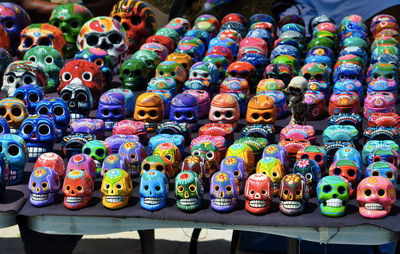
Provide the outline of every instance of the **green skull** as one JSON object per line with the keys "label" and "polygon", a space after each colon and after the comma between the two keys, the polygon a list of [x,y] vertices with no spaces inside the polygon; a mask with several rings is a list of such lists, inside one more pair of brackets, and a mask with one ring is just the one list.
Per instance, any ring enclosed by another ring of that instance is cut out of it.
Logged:
{"label": "green skull", "polygon": [[102,141],[98,140],[94,140],[87,142],[82,148],[82,153],[87,155],[91,157],[95,162],[97,171],[97,174],[100,174],[102,166],[102,164],[107,155],[108,155],[106,146],[104,145]]}
{"label": "green skull", "polygon": [[154,77],[155,75],[156,68],[160,63],[161,62],[160,58],[157,53],[153,52],[155,51],[145,50],[139,50],[132,55],[131,59],[133,59],[140,60],[146,64],[149,69],[149,73],[150,77]]}
{"label": "green skull", "polygon": [[78,35],[81,29],[85,22],[93,18],[93,14],[85,7],[79,4],[69,3],[71,4],[59,5],[53,9],[49,22],[50,24],[55,26],[59,28],[63,33],[67,43],[67,47],[66,58],[72,58],[78,51],[76,40]]}
{"label": "green skull", "polygon": [[202,187],[197,173],[190,171],[183,171],[177,175],[175,182],[175,186],[176,204],[179,209],[186,212],[193,212],[199,209],[201,205],[202,199]]}
{"label": "green skull", "polygon": [[55,49],[51,47],[47,46],[36,46],[27,51],[25,55],[23,60],[34,62],[40,66],[43,70],[46,76],[47,82],[46,92],[55,92],[60,83],[59,74],[61,69],[64,65],[64,61],[62,55]]}
{"label": "green skull", "polygon": [[317,186],[317,195],[320,206],[321,213],[326,216],[333,217],[338,217],[343,216],[346,210],[349,199],[349,189],[347,180],[339,176],[335,176],[326,176],[320,180]]}
{"label": "green skull", "polygon": [[207,161],[209,162],[210,168],[210,172],[206,172],[206,178],[210,178],[218,169],[221,158],[220,157],[220,151],[218,147],[214,144],[209,142],[206,142],[202,143],[198,143],[194,145],[193,146],[191,150],[191,155],[196,155],[201,157]]}
{"label": "green skull", "polygon": [[150,70],[144,62],[140,60],[134,59],[129,59],[122,64],[120,70],[120,78],[124,85],[124,89],[129,89],[133,91],[140,90],[144,90],[150,78]]}
{"label": "green skull", "polygon": [[175,45],[177,44],[180,37],[179,33],[175,30],[171,28],[169,28],[163,27],[163,28],[156,30],[158,31],[154,34],[157,35],[162,35],[167,37],[173,40],[173,41]]}

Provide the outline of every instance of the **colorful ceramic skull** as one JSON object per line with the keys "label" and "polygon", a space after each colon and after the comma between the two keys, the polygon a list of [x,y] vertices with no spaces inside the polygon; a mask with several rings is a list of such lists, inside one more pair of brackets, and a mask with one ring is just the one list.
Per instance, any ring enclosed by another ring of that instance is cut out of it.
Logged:
{"label": "colorful ceramic skull", "polygon": [[157,54],[157,53],[150,50],[138,50],[132,55],[131,59],[135,59],[143,61],[149,69],[150,71],[149,73],[150,77],[154,77],[156,68],[160,62],[160,58]]}
{"label": "colorful ceramic skull", "polygon": [[305,159],[310,159],[316,162],[319,166],[322,172],[323,171],[327,168],[327,154],[325,150],[321,147],[317,146],[308,146],[298,151],[296,159],[298,160]]}
{"label": "colorful ceramic skull", "polygon": [[275,105],[273,99],[265,95],[261,94],[262,95],[257,95],[251,98],[248,104],[248,108],[246,114],[246,122],[250,124],[274,124],[276,120],[276,110]]}
{"label": "colorful ceramic skull", "polygon": [[219,169],[218,168],[221,158],[220,150],[217,145],[210,142],[200,142],[192,146],[191,151],[191,155],[199,156],[201,157],[209,163],[210,167],[210,176],[215,172]]}
{"label": "colorful ceramic skull", "polygon": [[364,80],[363,69],[359,66],[353,63],[345,63],[340,65],[339,65],[335,70],[333,74],[333,79],[334,83],[338,82],[338,81],[347,79],[348,80],[357,80],[361,82],[365,81]]}
{"label": "colorful ceramic skull", "polygon": [[100,48],[106,50],[109,55],[111,56],[114,67],[114,72],[118,74],[119,66],[125,58],[125,54],[128,48],[125,29],[122,26],[116,19],[103,16],[93,18],[88,21],[83,25],[77,38],[77,46],[80,51],[84,49],[89,47],[94,48]]}
{"label": "colorful ceramic skull", "polygon": [[360,214],[364,217],[373,219],[386,217],[389,213],[396,200],[396,191],[393,185],[390,181],[383,177],[379,176],[371,176],[362,180],[359,185],[357,189],[357,200],[359,204],[359,210]]}
{"label": "colorful ceramic skull", "polygon": [[47,115],[54,121],[56,128],[57,136],[59,140],[66,135],[68,126],[70,122],[70,113],[68,108],[64,100],[57,97],[47,97],[40,101],[37,105],[35,110],[35,114]]}
{"label": "colorful ceramic skull", "polygon": [[229,146],[229,147],[226,153],[226,157],[232,156],[236,156],[243,159],[247,165],[247,170],[249,175],[250,174],[254,171],[255,162],[254,153],[250,146],[248,144],[242,143],[234,143],[233,145]]}
{"label": "colorful ceramic skull", "polygon": [[157,125],[162,122],[164,114],[164,108],[162,98],[158,95],[154,93],[143,93],[137,97],[136,102],[135,109],[133,117],[135,121],[141,121],[145,123],[148,132],[155,132]]}
{"label": "colorful ceramic skull", "polygon": [[176,83],[178,90],[180,90],[187,78],[187,76],[185,70],[182,65],[176,62],[172,61],[164,61],[159,64],[156,69],[156,73],[155,77],[168,77],[174,79]]}
{"label": "colorful ceramic skull", "polygon": [[27,84],[29,85],[24,85],[16,89],[13,95],[13,97],[14,97],[21,100],[25,103],[27,110],[29,114],[34,114],[37,104],[43,99],[44,95],[43,91],[39,86],[35,85]]}
{"label": "colorful ceramic skull", "polygon": [[169,189],[168,184],[168,177],[160,171],[155,170],[151,170],[146,172],[141,176],[140,183],[139,191],[140,197],[140,203],[141,207],[147,210],[153,211],[161,209],[166,206],[166,203]]}
{"label": "colorful ceramic skull", "polygon": [[397,81],[395,83],[399,82],[399,73],[397,69],[395,64],[387,63],[379,63],[379,62],[372,65],[367,74],[367,82],[380,78]]}
{"label": "colorful ceramic skull", "polygon": [[102,166],[102,163],[109,153],[107,148],[103,142],[98,140],[88,141],[82,148],[82,153],[87,155],[89,156],[95,161],[96,165],[97,174],[100,174]]}
{"label": "colorful ceramic skull", "polygon": [[310,197],[308,181],[306,179],[303,175],[296,173],[298,174],[289,174],[284,177],[281,182],[279,192],[279,197],[280,201],[279,208],[282,213],[289,215],[295,215],[299,214],[303,212],[307,204]]}
{"label": "colorful ceramic skull", "polygon": [[37,46],[30,49],[26,52],[24,56],[24,60],[29,61],[35,63],[41,67],[46,77],[47,82],[46,89],[47,92],[55,92],[59,84],[60,84],[59,75],[61,69],[64,65],[64,61],[62,55],[55,49],[51,47],[47,46]]}
{"label": "colorful ceramic skull", "polygon": [[160,157],[164,157],[170,161],[172,171],[168,172],[169,176],[169,177],[174,178],[179,171],[179,169],[181,162],[181,155],[179,150],[177,146],[171,143],[167,142],[166,143],[162,143],[157,145],[154,150],[153,155],[159,155]]}
{"label": "colorful ceramic skull", "polygon": [[145,151],[144,146],[137,142],[136,142],[129,141],[122,144],[119,149],[118,154],[126,158],[127,159],[131,174],[132,177],[135,176],[139,175],[141,168],[141,164],[143,160],[144,160],[146,156],[146,152]]}
{"label": "colorful ceramic skull", "polygon": [[30,201],[33,206],[40,207],[46,206],[51,204],[55,202],[56,196],[61,187],[60,179],[57,173],[54,169],[47,167],[38,167],[32,171],[29,181],[28,186],[30,193]]}
{"label": "colorful ceramic skull", "polygon": [[121,0],[115,4],[111,12],[110,16],[118,21],[125,28],[126,32],[127,41],[128,49],[128,53],[132,53],[139,48],[140,45],[144,43],[145,39],[151,35],[153,35],[156,30],[156,19],[154,14],[150,7],[146,3],[142,1],[125,0]]}
{"label": "colorful ceramic skull", "polygon": [[132,181],[130,176],[127,172],[122,169],[118,168],[114,168],[107,171],[104,176],[102,182],[101,186],[102,198],[102,203],[106,208],[113,209],[118,209],[124,207],[128,204],[133,188]]}
{"label": "colorful ceramic skull", "polygon": [[63,56],[65,56],[67,47],[66,41],[64,37],[63,32],[58,28],[52,25],[45,23],[37,23],[28,26],[24,28],[21,32],[21,40],[20,44],[18,48],[18,54],[20,55],[21,59],[27,51],[33,47],[38,46],[49,46],[55,49]]}
{"label": "colorful ceramic skull", "polygon": [[321,179],[321,170],[318,164],[314,161],[310,159],[301,159],[297,161],[296,162],[293,168],[293,173],[298,173],[305,177],[310,189],[310,195],[314,195],[316,192],[316,188],[318,183]]}
{"label": "colorful ceramic skull", "polygon": [[220,171],[225,171],[230,173],[234,175],[234,177],[238,179],[239,187],[239,193],[243,193],[246,181],[248,175],[247,166],[246,162],[241,158],[237,156],[231,156],[224,158],[221,162],[220,167]]}
{"label": "colorful ceramic skull", "polygon": [[19,131],[19,135],[23,138],[26,144],[28,151],[28,161],[32,162],[36,161],[38,157],[42,154],[47,152],[51,152],[56,141],[57,136],[56,131],[56,127],[54,122],[49,116],[45,115],[31,115],[24,120]]}
{"label": "colorful ceramic skull", "polygon": [[237,199],[239,195],[238,190],[238,183],[237,179],[231,173],[227,172],[216,172],[212,177],[210,185],[211,208],[219,212],[228,212],[236,208]]}
{"label": "colorful ceramic skull", "polygon": [[353,147],[343,147],[336,151],[335,156],[334,154],[333,162],[337,162],[336,161],[345,159],[353,161],[360,170],[361,170],[362,166],[361,155],[358,151],[358,150]]}
{"label": "colorful ceramic skull", "polygon": [[384,161],[392,164],[397,167],[398,167],[399,163],[399,156],[397,152],[393,149],[390,147],[382,147],[374,149],[370,152],[367,158],[367,161],[368,165],[371,164],[375,162]]}
{"label": "colorful ceramic skull", "polygon": [[24,140],[20,136],[13,134],[0,134],[0,146],[1,148],[0,153],[4,155],[8,163],[10,171],[8,182],[8,185],[13,185],[18,184],[22,180],[25,167],[27,163],[28,157],[28,152]]}
{"label": "colorful ceramic skull", "polygon": [[261,173],[266,175],[272,180],[273,186],[274,194],[276,197],[279,193],[279,190],[282,178],[283,178],[285,174],[285,170],[283,165],[281,161],[278,159],[273,157],[267,156],[263,158],[257,163],[256,172],[257,173]]}
{"label": "colorful ceramic skull", "polygon": [[105,124],[105,130],[112,130],[115,124],[119,121],[125,119],[127,115],[125,109],[125,96],[121,93],[111,91],[107,91],[100,97],[99,102],[99,106],[97,110],[97,118],[103,120]]}
{"label": "colorful ceramic skull", "polygon": [[12,133],[17,133],[19,128],[23,121],[28,115],[25,105],[20,99],[12,98],[7,98],[0,100],[0,114],[7,122],[9,126],[11,134]]}
{"label": "colorful ceramic skull", "polygon": [[218,69],[216,65],[212,63],[203,61],[205,62],[198,62],[193,65],[190,69],[189,76],[189,80],[194,79],[198,79],[198,78],[207,80],[212,85],[214,85],[218,83],[219,74]]}
{"label": "colorful ceramic skull", "polygon": [[282,146],[274,144],[272,144],[267,146],[266,146],[263,151],[262,157],[266,157],[268,156],[276,158],[280,160],[286,169],[287,168],[289,167],[289,156],[287,150]]}
{"label": "colorful ceramic skull", "polygon": [[10,63],[4,73],[3,80],[3,85],[1,89],[3,91],[7,94],[8,97],[11,97],[14,93],[16,89],[23,85],[30,84],[38,85],[40,87],[45,91],[46,85],[46,79],[43,71],[39,65],[33,62],[27,61],[16,61],[11,63]]}
{"label": "colorful ceramic skull", "polygon": [[171,109],[169,113],[169,119],[178,122],[185,122],[191,125],[192,130],[197,130],[198,128],[197,124],[199,117],[200,112],[199,106],[196,99],[193,95],[187,94],[179,94],[174,97],[171,103]]}
{"label": "colorful ceramic skull", "polygon": [[339,217],[344,215],[346,210],[349,199],[348,184],[347,180],[339,176],[331,175],[332,176],[327,176],[321,179],[317,186],[317,195],[320,208],[322,214],[329,217]]}
{"label": "colorful ceramic skull", "polygon": [[385,178],[389,180],[393,185],[393,186],[397,186],[398,171],[396,167],[392,164],[387,162],[380,161],[371,164],[366,168],[365,173],[365,177],[376,176],[380,176]]}
{"label": "colorful ceramic skull", "polygon": [[120,78],[124,85],[124,89],[129,89],[133,91],[139,90],[143,90],[145,88],[144,85],[148,82],[151,77],[150,74],[150,70],[147,66],[142,60],[136,59],[131,59],[124,61],[121,66],[119,74]]}
{"label": "colorful ceramic skull", "polygon": [[66,53],[66,58],[72,58],[78,51],[77,47],[76,42],[77,37],[84,23],[93,18],[94,17],[90,10],[82,5],[74,3],[67,4],[59,5],[52,11],[49,21],[49,23],[54,26],[59,28],[63,33],[67,44]]}
{"label": "colorful ceramic skull", "polygon": [[164,156],[156,155],[152,155],[147,157],[142,161],[140,174],[141,176],[147,172],[153,170],[162,172],[164,174],[168,177],[173,174],[170,161],[165,157]]}
{"label": "colorful ceramic skull", "polygon": [[108,155],[103,162],[101,172],[100,174],[103,178],[107,172],[112,169],[120,169],[125,171],[130,175],[132,175],[130,169],[128,159],[122,155],[118,154],[110,154],[112,155]]}
{"label": "colorful ceramic skull", "polygon": [[186,212],[192,212],[196,211],[200,208],[202,203],[203,189],[199,176],[196,172],[190,171],[183,171],[176,176],[175,183],[175,188],[176,204],[179,209]]}
{"label": "colorful ceramic skull", "polygon": [[271,64],[266,67],[263,76],[264,74],[264,78],[269,79],[273,78],[282,80],[286,86],[288,85],[291,80],[294,76],[293,69],[292,71],[291,67],[285,64]]}
{"label": "colorful ceramic skull", "polygon": [[60,93],[60,98],[64,101],[68,108],[70,115],[70,121],[71,123],[79,119],[82,119],[88,117],[93,106],[93,98],[90,89],[86,86],[82,84],[69,84],[62,89]]}
{"label": "colorful ceramic skull", "polygon": [[62,158],[57,154],[52,152],[48,152],[43,154],[38,157],[35,164],[34,169],[41,167],[48,167],[52,169],[56,172],[62,182],[63,178],[64,179],[66,169],[65,168],[64,162]]}
{"label": "colorful ceramic skull", "polygon": [[92,179],[95,180],[97,173],[96,169],[96,165],[93,159],[89,156],[85,154],[78,154],[74,155],[69,159],[66,170],[66,174],[67,174],[71,171],[77,170],[84,171],[89,174]]}
{"label": "colorful ceramic skull", "polygon": [[340,176],[344,178],[349,182],[349,186],[348,190],[349,194],[349,198],[353,198],[355,195],[355,193],[358,181],[361,177],[361,168],[358,168],[356,164],[353,161],[345,159],[342,159],[332,163],[330,168],[329,169],[329,175],[335,175]]}
{"label": "colorful ceramic skull", "polygon": [[235,96],[227,93],[223,93],[217,95],[212,99],[209,113],[209,121],[217,123],[227,123],[232,124],[233,128],[236,129],[240,114],[239,105],[237,100]]}
{"label": "colorful ceramic skull", "polygon": [[270,178],[264,174],[260,173],[256,173],[248,177],[246,181],[245,189],[244,191],[244,195],[246,199],[245,205],[245,209],[250,212],[256,214],[262,214],[267,212],[270,210],[271,204],[274,194],[273,188],[273,184]]}
{"label": "colorful ceramic skull", "polygon": [[79,170],[72,170],[68,172],[68,173],[64,181],[62,190],[64,194],[64,206],[72,210],[79,209],[87,206],[91,199],[92,199],[94,186],[94,182],[88,172]]}
{"label": "colorful ceramic skull", "polygon": [[60,93],[62,89],[68,85],[72,84],[83,85],[89,88],[94,104],[97,105],[98,99],[104,91],[105,84],[104,83],[103,75],[99,68],[96,64],[83,59],[79,59],[77,60],[73,60],[64,65],[64,66],[60,71],[60,78],[61,82],[57,89],[57,92]]}

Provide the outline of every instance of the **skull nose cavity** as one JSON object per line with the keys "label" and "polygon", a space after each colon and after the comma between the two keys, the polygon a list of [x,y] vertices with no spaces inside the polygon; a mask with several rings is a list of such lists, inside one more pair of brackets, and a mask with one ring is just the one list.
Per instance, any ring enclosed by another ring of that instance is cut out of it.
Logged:
{"label": "skull nose cavity", "polygon": [[104,50],[107,50],[111,48],[111,44],[110,46],[106,41],[107,40],[102,40],[101,45],[100,43],[100,48]]}
{"label": "skull nose cavity", "polygon": [[111,187],[110,194],[114,194],[114,189],[112,188]]}
{"label": "skull nose cavity", "polygon": [[255,198],[260,198],[261,197],[259,193],[256,193],[255,196]]}
{"label": "skull nose cavity", "polygon": [[333,194],[332,196],[333,198],[337,198],[337,194]]}
{"label": "skull nose cavity", "polygon": [[219,196],[221,198],[225,197],[224,196],[224,192],[220,191]]}
{"label": "skull nose cavity", "polygon": [[69,83],[72,84],[82,85],[82,80],[78,78],[75,78]]}

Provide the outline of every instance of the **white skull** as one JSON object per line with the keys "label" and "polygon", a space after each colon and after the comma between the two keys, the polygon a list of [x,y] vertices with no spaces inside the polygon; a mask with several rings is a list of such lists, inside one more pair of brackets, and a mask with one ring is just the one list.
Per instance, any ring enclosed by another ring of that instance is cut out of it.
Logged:
{"label": "white skull", "polygon": [[42,70],[39,65],[33,62],[27,61],[16,61],[9,64],[4,74],[3,81],[3,85],[1,89],[3,91],[7,94],[7,97],[12,97],[16,90],[18,88],[23,85],[31,84],[40,86],[44,91],[45,89],[46,81]]}
{"label": "white skull", "polygon": [[86,22],[83,26],[77,38],[77,46],[80,51],[86,48],[100,48],[106,51],[111,56],[114,66],[118,66],[113,70],[117,74],[119,70],[119,66],[124,59],[126,52],[128,48],[126,38],[126,34],[124,29],[117,20],[110,17],[102,16],[91,19]]}
{"label": "white skull", "polygon": [[296,103],[302,102],[304,98],[304,94],[307,88],[307,81],[304,77],[300,76],[297,76],[293,78],[288,85],[285,91],[288,94],[289,98],[289,102],[293,104]]}

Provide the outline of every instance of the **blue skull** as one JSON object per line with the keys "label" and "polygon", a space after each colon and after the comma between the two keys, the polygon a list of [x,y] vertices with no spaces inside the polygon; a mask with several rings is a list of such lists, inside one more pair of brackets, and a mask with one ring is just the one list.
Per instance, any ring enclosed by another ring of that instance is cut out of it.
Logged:
{"label": "blue skull", "polygon": [[390,149],[390,148],[394,150],[399,153],[400,152],[400,148],[398,144],[395,141],[391,140],[371,140],[366,143],[365,144],[362,151],[362,161],[364,165],[368,165],[367,164],[368,155],[374,150],[379,148]]}
{"label": "blue skull", "polygon": [[379,176],[387,178],[394,186],[397,186],[397,177],[398,175],[396,167],[392,164],[387,162],[380,161],[371,164],[366,168],[365,173],[365,179],[366,177],[375,176]]}
{"label": "blue skull", "polygon": [[290,45],[280,45],[276,47],[271,51],[270,62],[274,62],[273,61],[277,56],[284,55],[289,55],[295,57],[299,62],[301,58],[299,50],[295,47]]}
{"label": "blue skull", "polygon": [[311,195],[314,195],[316,192],[316,188],[318,183],[321,179],[321,170],[318,164],[318,163],[313,160],[309,159],[301,159],[295,163],[293,169],[293,173],[299,173],[305,177],[310,186]]}
{"label": "blue skull", "polygon": [[49,97],[44,99],[36,106],[35,114],[48,115],[54,122],[57,130],[57,139],[60,140],[66,135],[67,129],[69,125],[70,119],[70,113],[68,108],[64,100],[60,98],[56,97]]}
{"label": "blue skull", "polygon": [[168,195],[168,179],[166,175],[159,171],[151,170],[146,172],[141,176],[139,192],[140,196],[140,204],[144,209],[148,210],[153,211],[161,209],[165,207]]}
{"label": "blue skull", "polygon": [[29,114],[34,114],[35,112],[36,107],[41,100],[43,99],[44,95],[42,88],[37,85],[29,84],[17,88],[13,95],[13,97],[17,98],[23,101],[25,104]]}
{"label": "blue skull", "polygon": [[211,39],[211,38],[210,34],[206,31],[205,31],[198,29],[193,29],[188,31],[187,31],[184,36],[187,37],[194,37],[198,38],[203,41],[203,42],[208,49],[208,47],[209,43]]}
{"label": "blue skull", "polygon": [[355,46],[347,46],[349,47],[345,47],[339,54],[338,58],[339,58],[346,55],[354,55],[359,57],[363,60],[364,64],[365,65],[368,61],[368,56],[366,52],[363,48]]}
{"label": "blue skull", "polygon": [[127,116],[125,109],[126,101],[125,102],[126,97],[121,93],[114,91],[105,91],[99,99],[99,103],[97,113],[97,118],[103,120],[105,124],[105,130],[111,131],[114,126],[117,122],[122,120],[126,118]]}
{"label": "blue skull", "polygon": [[199,78],[203,78],[207,80],[212,84],[210,85],[217,84],[219,77],[219,71],[218,69],[213,63],[209,62],[197,62],[190,68],[189,75],[189,80]]}
{"label": "blue skull", "polygon": [[177,88],[175,80],[169,77],[153,77],[149,82],[147,87],[147,91],[152,90],[165,90],[169,92],[171,96],[172,97],[176,96],[177,92]]}
{"label": "blue skull", "polygon": [[229,65],[229,62],[226,57],[223,56],[218,54],[212,54],[205,56],[202,61],[205,62],[213,63],[218,69],[219,71],[219,76],[218,83],[220,83],[225,79],[226,75],[226,71]]}
{"label": "blue skull", "polygon": [[224,46],[230,49],[233,54],[234,57],[238,56],[237,55],[238,50],[238,46],[234,40],[226,37],[222,38],[214,37],[216,38],[211,39],[210,44],[209,42],[209,47],[216,46]]}
{"label": "blue skull", "polygon": [[4,155],[9,163],[10,173],[8,184],[13,185],[18,184],[22,179],[24,170],[27,163],[28,158],[28,154],[26,146],[24,140],[19,136],[15,134],[0,134],[0,154]]}
{"label": "blue skull", "polygon": [[8,123],[6,119],[2,116],[0,116],[0,134],[5,134],[10,133],[10,128]]}
{"label": "blue skull", "polygon": [[183,136],[179,134],[170,134],[162,133],[164,134],[159,134],[151,138],[148,145],[148,154],[153,154],[153,152],[156,146],[162,143],[168,142],[172,143],[178,147],[180,151],[181,154],[184,154],[184,146],[185,140],[184,136]]}
{"label": "blue skull", "polygon": [[346,78],[342,80],[338,80],[337,83],[336,81],[333,88],[333,92],[344,92],[349,91],[356,92],[361,100],[363,97],[363,93],[364,91],[362,83],[359,80]]}
{"label": "blue skull", "polygon": [[261,79],[266,66],[267,66],[268,62],[267,58],[263,55],[254,53],[247,53],[249,54],[245,54],[240,60],[241,61],[249,62],[250,63],[255,67],[258,77]]}
{"label": "blue skull", "polygon": [[[333,163],[340,160],[344,160],[344,159],[353,161],[357,166],[359,171],[361,170],[362,166],[361,154],[358,151],[358,150],[352,147],[343,147],[336,151],[336,152],[333,159]],[[361,177],[361,173],[357,176],[360,178]]]}
{"label": "blue skull", "polygon": [[336,69],[333,74],[333,80],[336,84],[337,81],[346,79],[357,80],[361,82],[363,82],[364,78],[363,71],[361,67],[355,64],[349,63],[346,63],[339,65]]}
{"label": "blue skull", "polygon": [[169,114],[169,119],[173,121],[180,122],[185,122],[191,124],[192,131],[198,129],[198,124],[200,109],[196,99],[193,95],[187,94],[179,94],[171,101],[171,108]]}
{"label": "blue skull", "polygon": [[247,38],[249,37],[253,37],[260,38],[267,42],[267,43],[270,49],[273,45],[273,38],[270,32],[265,29],[257,28],[249,31],[246,36]]}
{"label": "blue skull", "polygon": [[23,138],[26,144],[28,151],[28,162],[35,162],[40,155],[44,153],[53,151],[53,147],[56,141],[56,127],[54,122],[49,116],[45,115],[31,115],[24,120],[19,131],[19,135]]}

